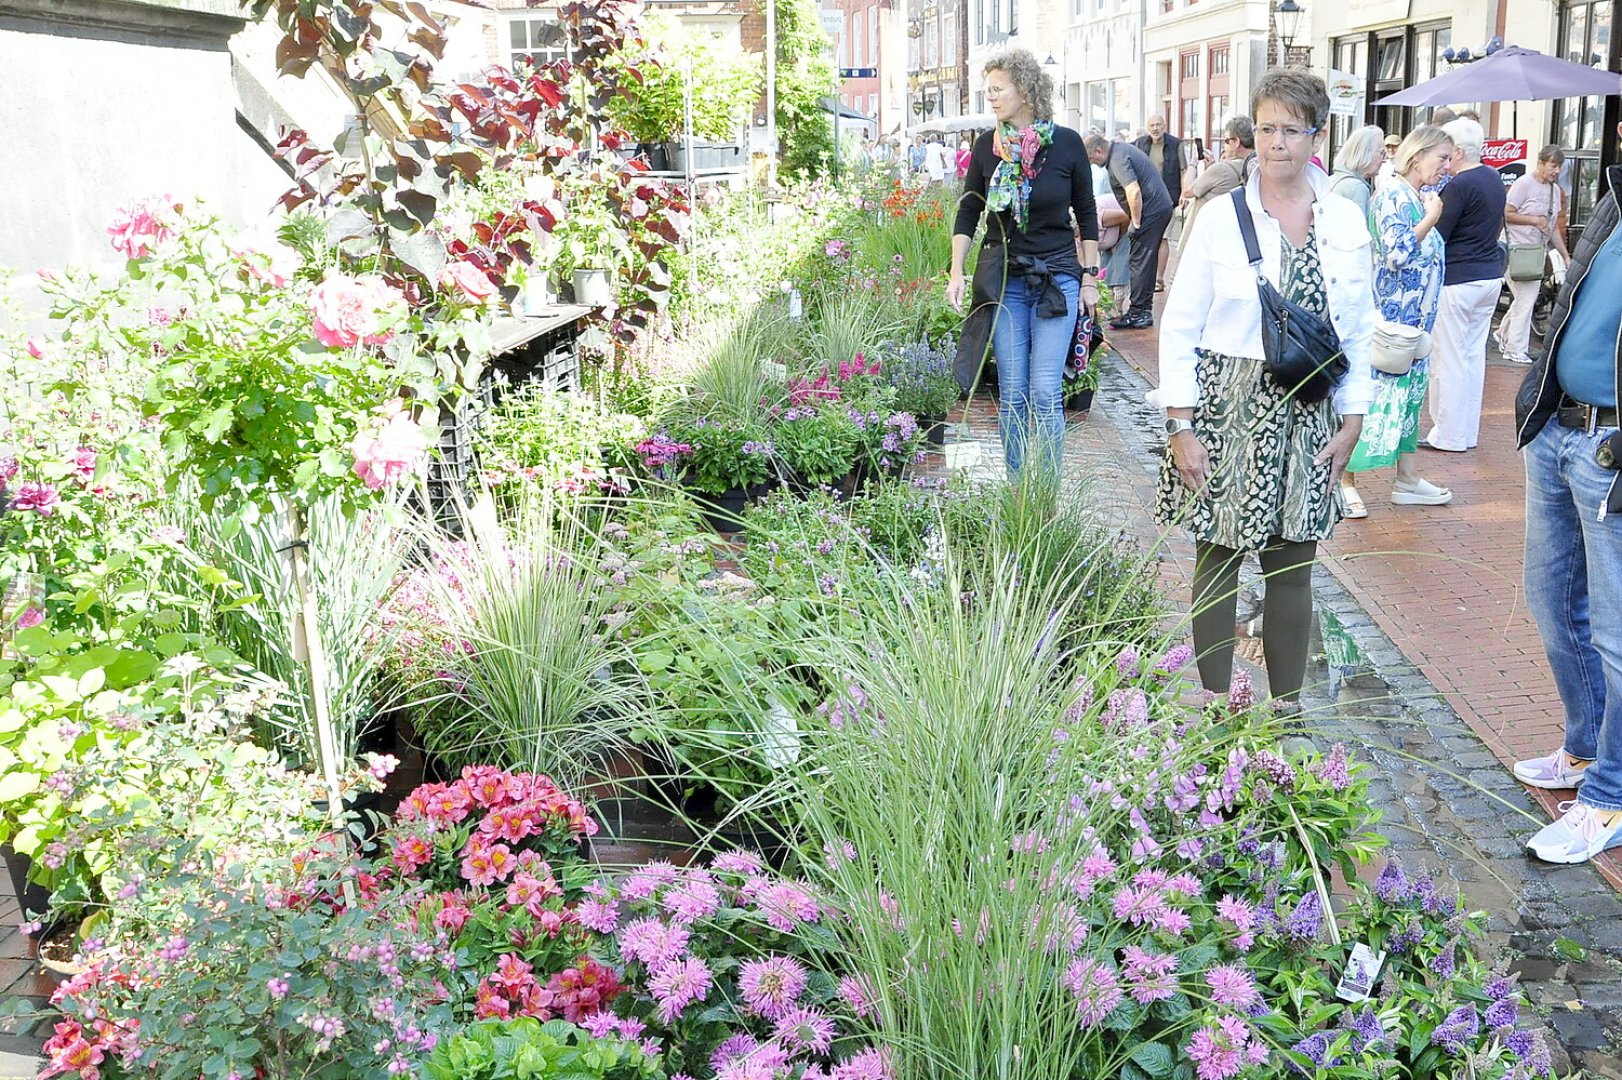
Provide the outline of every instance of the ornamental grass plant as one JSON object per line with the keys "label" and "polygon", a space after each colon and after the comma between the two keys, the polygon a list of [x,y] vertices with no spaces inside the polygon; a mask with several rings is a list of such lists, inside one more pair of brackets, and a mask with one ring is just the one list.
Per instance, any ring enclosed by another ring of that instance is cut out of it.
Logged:
{"label": "ornamental grass plant", "polygon": [[[379,680],[397,645],[392,628],[378,624],[377,612],[386,605],[406,564],[410,540],[395,509],[346,511],[337,497],[324,497],[309,505],[307,551],[312,587],[322,599],[318,614],[327,666],[325,690],[340,762],[355,761],[362,735],[373,725],[384,696]],[[201,559],[212,563],[242,587],[238,596],[214,607],[213,630],[220,640],[257,670],[280,682],[286,689],[275,709],[266,714],[267,736],[307,769],[319,762],[314,692],[295,642],[302,604],[288,572],[286,518],[280,512],[243,523],[213,511],[198,513],[190,523]]]}
{"label": "ornamental grass plant", "polygon": [[411,703],[421,717],[419,729],[427,750],[451,764],[490,764],[547,774],[566,787],[577,787],[625,746],[628,733],[647,719],[649,693],[624,642],[602,631],[618,596],[599,564],[607,551],[580,511],[584,503],[557,499],[547,488],[530,489],[506,522],[498,522],[488,497],[460,511],[460,540],[425,530],[422,539],[430,560],[405,584],[397,611],[417,652],[411,663]]}

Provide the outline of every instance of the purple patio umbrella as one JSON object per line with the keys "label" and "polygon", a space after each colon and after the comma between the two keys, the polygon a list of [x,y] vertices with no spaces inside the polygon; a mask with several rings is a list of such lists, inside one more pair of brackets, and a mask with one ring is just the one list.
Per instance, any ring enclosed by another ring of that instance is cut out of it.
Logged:
{"label": "purple patio umbrella", "polygon": [[1460,102],[1539,100],[1595,95],[1610,95],[1622,92],[1622,75],[1510,45],[1475,62],[1457,66],[1446,73],[1376,101],[1375,105],[1416,106],[1443,105]]}

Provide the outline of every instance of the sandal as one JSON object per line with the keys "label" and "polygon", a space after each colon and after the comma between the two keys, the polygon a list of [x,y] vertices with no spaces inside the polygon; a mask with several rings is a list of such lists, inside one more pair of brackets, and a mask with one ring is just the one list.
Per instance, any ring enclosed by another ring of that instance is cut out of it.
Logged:
{"label": "sandal", "polygon": [[1421,478],[1410,484],[1397,480],[1391,496],[1391,502],[1396,505],[1423,505],[1432,506],[1445,505],[1451,501],[1453,494],[1449,489],[1435,485]]}
{"label": "sandal", "polygon": [[1346,510],[1343,516],[1348,519],[1361,519],[1368,517],[1368,511],[1366,505],[1354,486],[1342,485],[1341,490],[1342,497]]}

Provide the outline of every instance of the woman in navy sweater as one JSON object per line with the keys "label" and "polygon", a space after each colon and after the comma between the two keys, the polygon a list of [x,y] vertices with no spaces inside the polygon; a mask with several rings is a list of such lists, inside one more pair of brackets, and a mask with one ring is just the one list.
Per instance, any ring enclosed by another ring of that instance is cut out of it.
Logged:
{"label": "woman in navy sweater", "polygon": [[[1081,304],[1090,312],[1097,304],[1098,228],[1090,165],[1079,133],[1052,122],[1053,83],[1031,51],[1015,50],[991,59],[985,66],[986,96],[999,126],[975,141],[954,228],[948,302],[961,311],[965,291],[964,264],[982,216],[988,223],[974,278],[974,309],[980,313],[993,312],[990,339],[996,358],[1000,393],[999,428],[1010,479],[1018,479],[1028,458],[1035,457],[1045,476],[1057,477],[1063,443],[1062,376]],[[983,358],[983,345],[971,362],[976,368]]]}

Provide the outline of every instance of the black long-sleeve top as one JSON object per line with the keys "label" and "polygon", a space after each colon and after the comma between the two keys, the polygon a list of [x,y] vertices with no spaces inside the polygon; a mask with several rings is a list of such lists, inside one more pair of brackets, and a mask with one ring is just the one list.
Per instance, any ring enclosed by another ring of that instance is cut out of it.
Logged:
{"label": "black long-sleeve top", "polygon": [[[1012,209],[995,213],[988,227],[990,237],[1005,237],[1009,255],[1052,256],[1067,249],[1074,254],[1073,218],[1084,240],[1098,240],[1098,224],[1091,167],[1081,136],[1074,130],[1056,124],[1050,144],[1038,155],[1039,173],[1032,179],[1027,229],[1018,229]],[[993,133],[985,132],[975,141],[955,222],[953,233],[973,237],[983,216],[988,183],[1000,161],[992,149]]]}

